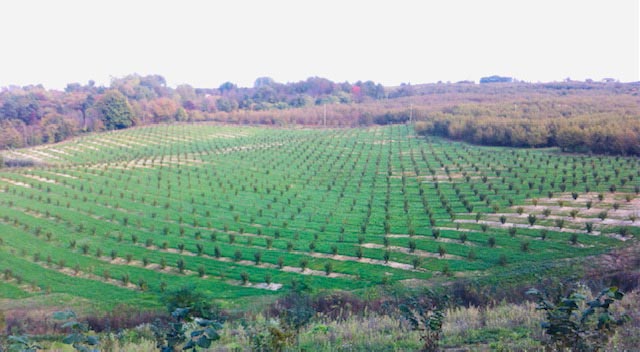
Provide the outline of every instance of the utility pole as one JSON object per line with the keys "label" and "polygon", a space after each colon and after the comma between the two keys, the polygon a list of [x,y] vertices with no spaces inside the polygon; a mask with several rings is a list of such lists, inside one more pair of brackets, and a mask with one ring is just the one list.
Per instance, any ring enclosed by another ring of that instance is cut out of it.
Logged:
{"label": "utility pole", "polygon": [[325,128],[326,126],[326,104],[327,103],[323,104],[323,122]]}
{"label": "utility pole", "polygon": [[412,115],[413,105],[411,102],[410,107],[409,123],[410,125],[412,122]]}

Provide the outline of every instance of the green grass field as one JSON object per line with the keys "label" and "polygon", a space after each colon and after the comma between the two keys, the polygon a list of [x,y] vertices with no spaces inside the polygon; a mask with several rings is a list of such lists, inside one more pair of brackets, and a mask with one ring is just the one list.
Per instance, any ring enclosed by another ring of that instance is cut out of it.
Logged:
{"label": "green grass field", "polygon": [[158,125],[87,136],[58,144],[4,152],[5,158],[34,159],[40,167],[0,169],[0,297],[14,299],[62,294],[93,302],[101,308],[123,303],[154,307],[162,291],[191,283],[215,298],[235,299],[277,294],[299,279],[315,288],[355,290],[386,282],[412,280],[439,283],[450,278],[500,274],[524,266],[534,272],[537,265],[574,257],[594,255],[625,244],[625,240],[640,233],[640,161],[636,158],[558,154],[557,150],[478,147],[434,138],[417,138],[410,126],[399,125],[361,129],[271,129],[200,124],[192,125]]}

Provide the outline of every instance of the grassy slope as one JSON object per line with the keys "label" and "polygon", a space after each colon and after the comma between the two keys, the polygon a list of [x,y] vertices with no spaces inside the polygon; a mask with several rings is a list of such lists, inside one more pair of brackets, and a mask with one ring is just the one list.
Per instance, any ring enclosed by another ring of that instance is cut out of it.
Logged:
{"label": "grassy slope", "polygon": [[[406,126],[335,130],[273,130],[205,125],[149,126],[145,128],[88,136],[60,144],[11,152],[33,157],[50,166],[0,171],[0,189],[3,193],[0,215],[0,236],[3,240],[0,269],[12,271],[0,285],[1,297],[14,298],[43,295],[48,292],[69,294],[108,307],[121,302],[153,307],[163,286],[174,287],[191,282],[217,298],[243,300],[279,292],[254,288],[266,280],[286,285],[302,278],[315,288],[358,289],[377,284],[384,280],[431,279],[448,270],[458,277],[485,274],[509,275],[510,270],[535,272],[538,263],[599,253],[624,243],[614,238],[584,234],[584,225],[568,216],[569,209],[580,209],[578,218],[594,222],[598,231],[616,231],[618,222],[635,226],[624,218],[624,211],[637,211],[636,203],[623,200],[640,182],[638,159],[558,155],[552,150],[524,150],[472,147],[437,139],[417,139]],[[584,201],[593,198],[595,208],[609,211],[610,226],[585,209]],[[539,240],[542,229],[527,227],[527,213],[538,214],[538,223],[548,230],[547,240]],[[580,232],[577,246],[569,243],[570,233],[557,227],[554,218],[566,219],[566,228]],[[239,283],[242,272],[248,273],[252,287]],[[178,274],[178,261],[185,261],[186,274]],[[385,265],[382,260],[387,249],[393,267]],[[329,262],[335,278],[323,274]],[[496,238],[496,248],[488,247],[487,238]],[[513,224],[521,225],[513,236],[508,232]],[[608,194],[602,202],[596,198],[597,191]],[[547,207],[553,211],[549,218],[540,214]],[[517,206],[527,206],[527,212],[519,216]],[[572,191],[581,193],[575,202],[569,198]],[[308,269],[301,275],[300,265],[306,260]],[[409,241],[415,241],[416,251],[409,252]],[[260,265],[253,264],[257,252],[261,253]],[[617,186],[616,193],[606,193],[612,184]],[[508,266],[497,265],[502,254]],[[505,226],[499,223],[500,214],[507,218]],[[285,271],[276,267],[281,257]],[[614,202],[622,205],[620,210],[612,209]],[[217,245],[222,258],[214,258]],[[389,247],[383,247],[387,230]],[[539,205],[533,207],[531,199],[539,199]],[[242,260],[232,260],[237,250]],[[528,242],[528,251],[522,251],[523,242]],[[198,278],[201,266],[206,276]],[[464,233],[467,237],[463,244],[459,237]],[[472,251],[477,259],[466,259]],[[558,207],[558,198],[567,199]],[[331,255],[335,244],[338,256]],[[443,247],[444,258],[437,253]]]}

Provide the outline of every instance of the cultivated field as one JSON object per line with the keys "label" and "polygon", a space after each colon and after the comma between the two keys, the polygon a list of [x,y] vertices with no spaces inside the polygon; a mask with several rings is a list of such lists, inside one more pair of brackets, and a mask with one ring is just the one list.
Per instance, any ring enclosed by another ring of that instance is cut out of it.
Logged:
{"label": "cultivated field", "polygon": [[104,307],[122,302],[154,307],[160,292],[193,282],[204,292],[223,299],[276,294],[299,279],[316,288],[356,289],[393,281],[431,284],[452,277],[482,276],[523,267],[534,272],[537,265],[566,258],[594,255],[622,245],[640,231],[640,159],[634,158],[559,154],[556,150],[477,147],[434,138],[416,137],[412,128],[404,125],[358,129],[267,129],[200,124],[194,125],[156,125],[88,136],[57,144],[4,152],[5,159],[33,159],[37,167],[0,169],[0,297],[15,298],[55,296],[87,300]]}

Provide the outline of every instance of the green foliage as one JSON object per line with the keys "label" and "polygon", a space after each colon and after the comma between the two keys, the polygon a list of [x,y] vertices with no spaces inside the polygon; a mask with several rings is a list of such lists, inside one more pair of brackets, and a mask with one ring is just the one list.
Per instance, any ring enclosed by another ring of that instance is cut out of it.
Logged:
{"label": "green foliage", "polygon": [[196,351],[200,348],[205,349],[211,347],[212,342],[219,340],[220,336],[218,332],[223,327],[220,322],[199,317],[192,315],[190,308],[178,308],[171,312],[172,321],[164,324],[160,321],[156,321],[152,326],[152,329],[156,338],[156,347],[162,352],[173,352],[177,347],[181,347],[181,350],[191,350]]}
{"label": "green foliage", "polygon": [[[9,346],[8,344],[9,351],[32,352],[36,352],[44,348],[30,340],[30,336],[24,335],[9,335],[8,340]],[[0,351],[2,351],[2,345],[0,345]]]}
{"label": "green foliage", "polygon": [[281,298],[275,303],[274,308],[277,311],[281,326],[272,326],[269,330],[271,343],[283,347],[289,344],[295,339],[297,339],[301,329],[309,323],[315,314],[312,303],[310,288],[305,281],[295,280],[291,282],[291,289],[287,295]]}
{"label": "green foliage", "polygon": [[162,303],[164,304],[169,312],[173,312],[179,308],[188,308],[191,315],[207,319],[212,319],[221,320],[220,309],[217,305],[213,304],[210,299],[192,285],[186,285],[180,287],[177,289],[166,292],[161,298]]}
{"label": "green foliage", "polygon": [[411,261],[413,268],[417,270],[422,264],[422,259],[419,257],[413,257]]}
{"label": "green foliage", "polygon": [[543,241],[544,240],[546,239],[548,234],[548,230],[547,229],[543,229],[541,230],[540,231],[540,237]]}
{"label": "green foliage", "polygon": [[616,328],[627,321],[628,317],[624,315],[616,316],[610,309],[612,304],[623,299],[624,295],[617,287],[611,287],[601,291],[593,300],[585,302],[586,296],[573,290],[567,295],[558,295],[550,298],[547,293],[532,288],[526,293],[534,296],[538,302],[537,309],[545,311],[546,320],[541,324],[547,334],[551,337],[550,347],[561,350],[568,349],[574,349],[580,351],[600,351],[604,349],[609,339],[615,332]]}
{"label": "green foliage", "polygon": [[287,326],[295,331],[298,331],[311,320],[315,313],[312,308],[308,297],[304,295],[298,295],[294,296],[290,296],[291,304],[282,311],[281,316],[282,320]]}
{"label": "green foliage", "polygon": [[529,214],[527,218],[528,222],[531,225],[529,226],[533,226],[537,220],[537,217],[533,214]]}
{"label": "green foliage", "polygon": [[492,236],[488,238],[487,242],[488,246],[492,248],[496,246],[496,241],[495,237]]}
{"label": "green foliage", "polygon": [[411,325],[413,329],[419,331],[423,342],[422,351],[440,351],[438,343],[442,335],[442,328],[444,321],[446,304],[448,301],[448,296],[441,296],[431,291],[425,291],[424,293],[406,298],[399,306],[402,317],[406,319]]}
{"label": "green foliage", "polygon": [[578,242],[578,234],[576,233],[572,233],[570,236],[570,240],[571,244],[576,245]]}
{"label": "green foliage", "polygon": [[241,279],[242,285],[247,285],[249,281],[249,273],[248,273],[245,271],[244,271],[240,273],[240,277]]}
{"label": "green foliage", "polygon": [[329,275],[333,272],[333,266],[331,262],[326,262],[324,266],[324,270],[326,275],[328,276]]}
{"label": "green foliage", "polygon": [[234,252],[233,259],[236,263],[237,262],[241,260],[243,255],[241,250],[237,250]]}
{"label": "green foliage", "polygon": [[96,347],[99,343],[97,336],[87,335],[89,329],[88,325],[78,321],[75,312],[68,310],[66,311],[61,311],[53,313],[53,319],[65,322],[60,327],[68,329],[72,332],[63,338],[62,342],[71,345],[76,351],[83,352],[95,352],[99,351]]}
{"label": "green foliage", "polygon": [[184,273],[185,268],[186,266],[185,262],[181,257],[179,260],[178,258],[176,265],[180,273]]}
{"label": "green foliage", "polygon": [[284,351],[289,346],[293,344],[296,337],[297,337],[295,331],[287,330],[285,326],[282,326],[280,322],[276,320],[265,320],[261,318],[249,327],[251,340],[251,350],[260,352],[277,351]]}
{"label": "green foliage", "polygon": [[498,259],[498,264],[501,266],[506,266],[508,264],[508,260],[505,254],[501,254]]}
{"label": "green foliage", "polygon": [[123,94],[116,90],[110,90],[103,95],[96,105],[96,109],[100,113],[103,122],[106,129],[110,130],[127,128],[135,124],[135,115],[127,99]]}
{"label": "green foliage", "polygon": [[414,240],[409,240],[408,244],[409,252],[412,253],[414,252],[417,247],[416,241]]}

